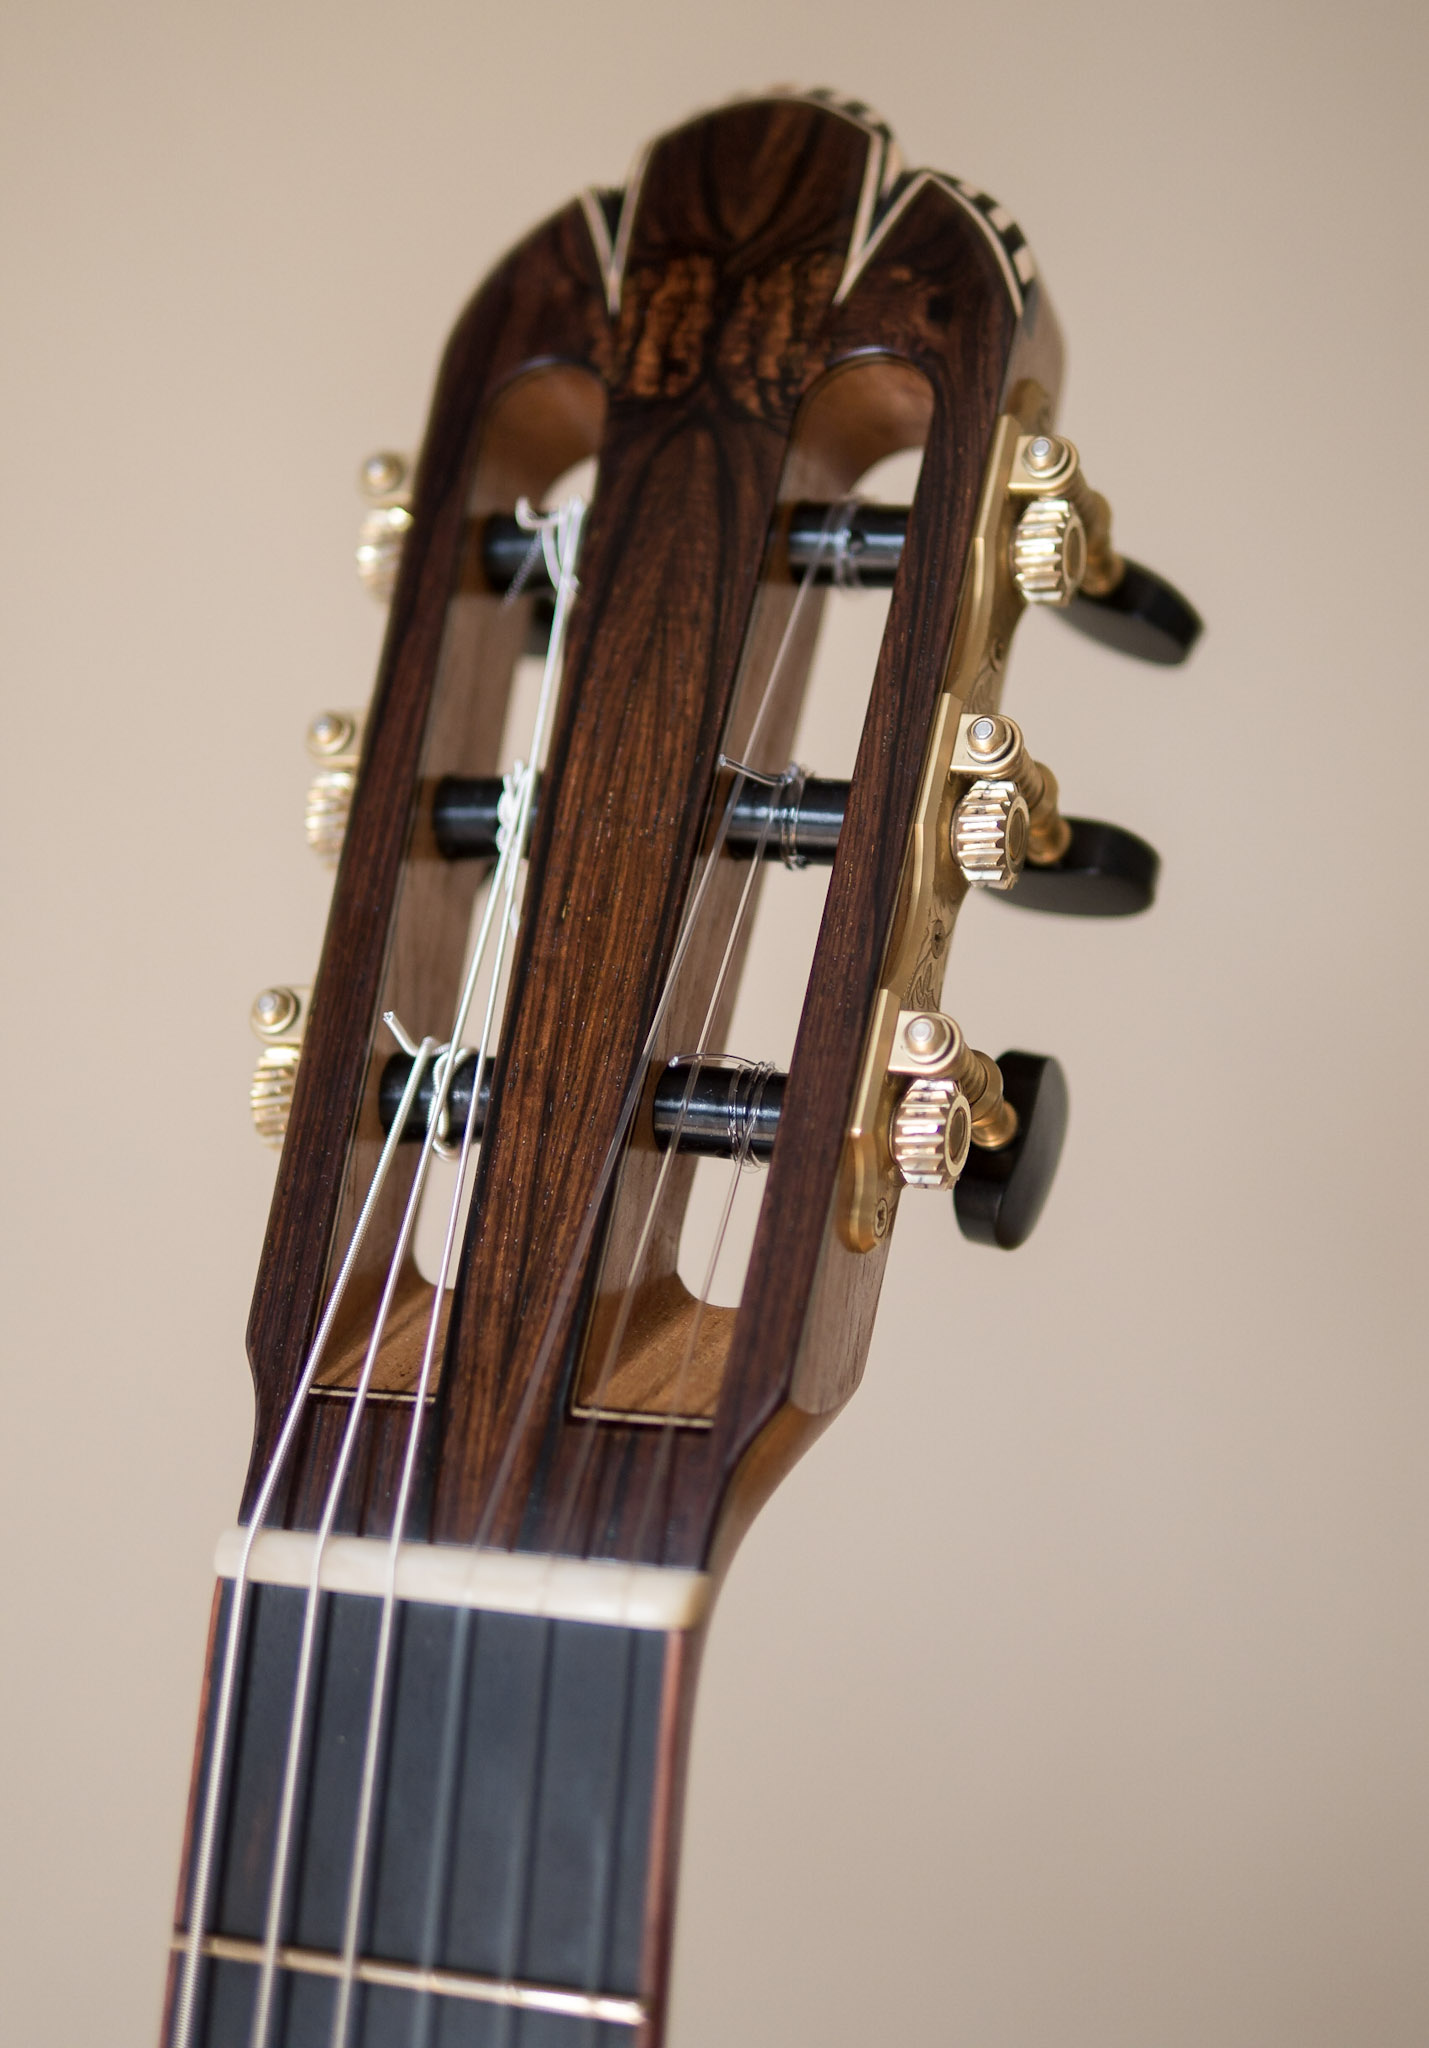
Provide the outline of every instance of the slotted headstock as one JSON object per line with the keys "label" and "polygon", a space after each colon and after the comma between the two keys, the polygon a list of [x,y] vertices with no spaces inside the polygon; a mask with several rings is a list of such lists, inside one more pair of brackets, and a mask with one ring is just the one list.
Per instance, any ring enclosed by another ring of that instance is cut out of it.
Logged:
{"label": "slotted headstock", "polygon": [[[958,1214],[969,1236],[1015,1244],[1034,1221],[1060,1146],[1066,1094],[1056,1067],[1019,1055],[1004,1075],[939,1010],[957,905],[970,886],[1008,887],[1024,864],[1056,908],[1116,911],[1149,901],[1156,857],[1139,840],[1059,815],[1056,786],[998,710],[1009,637],[1027,601],[1105,607],[1128,578],[1072,447],[1052,434],[1062,344],[1025,240],[995,203],[955,179],[902,171],[886,130],[862,107],[791,95],[732,104],[657,141],[620,194],[587,193],[524,240],[483,285],[450,338],[408,507],[397,465],[374,476],[401,548],[384,656],[356,770],[326,945],[303,1028],[269,1029],[297,1076],[249,1336],[260,1407],[247,1511],[292,1527],[333,1527],[458,1545],[709,1570],[727,1551],[764,1492],[858,1384],[901,1191],[958,1182]],[[831,863],[827,900],[787,1077],[730,1059],[724,1036],[765,856],[806,857]],[[893,589],[852,781],[814,787],[788,769],[825,586],[863,566]],[[680,1227],[697,1151],[768,1161],[767,1183],[738,1308],[702,1302],[675,1271]],[[554,584],[549,734],[498,822],[499,746],[514,665]],[[411,1257],[409,1215],[430,1154],[431,1131],[474,1161],[469,1213],[450,1241],[451,1291],[422,1280]],[[512,887],[525,846],[524,884],[487,926],[503,992],[481,1034],[481,1002],[452,1031],[474,901]],[[910,447],[923,457],[915,502],[881,521],[850,498],[871,464]],[[536,532],[526,507],[591,456],[598,476],[588,511]],[[1125,600],[1111,637],[1156,625]],[[413,1035],[398,1053],[383,1014]]]}

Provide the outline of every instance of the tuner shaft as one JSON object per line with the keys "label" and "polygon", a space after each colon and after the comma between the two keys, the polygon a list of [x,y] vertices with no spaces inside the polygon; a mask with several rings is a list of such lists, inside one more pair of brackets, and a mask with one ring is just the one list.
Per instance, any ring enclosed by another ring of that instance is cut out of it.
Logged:
{"label": "tuner shaft", "polygon": [[[1084,634],[1133,657],[1163,666],[1184,662],[1203,628],[1195,608],[1163,578],[1111,550],[1104,501],[1078,478],[1069,496],[1089,524],[1088,572],[1079,591],[1058,615]],[[892,588],[906,537],[908,508],[855,503],[844,507],[799,502],[777,536],[792,574],[800,576],[811,570],[816,584],[865,589]],[[481,571],[489,588],[505,593],[515,583],[549,599],[550,585],[541,551],[532,552],[532,535],[509,514],[490,514],[481,526]]]}
{"label": "tuner shaft", "polygon": [[[1154,850],[1135,835],[1099,821],[1067,817],[1069,837],[1060,855],[1024,869],[1018,887],[998,899],[1051,913],[1103,916],[1136,914],[1153,902],[1159,862]],[[735,808],[726,843],[732,856],[750,858],[762,847],[763,859],[817,867],[833,863],[850,786],[844,781],[810,777],[793,803],[771,802],[768,790],[749,787]],[[445,777],[438,785],[433,802],[433,831],[439,851],[448,859],[493,859],[497,853],[498,807],[502,791],[501,779]]]}
{"label": "tuner shaft", "polygon": [[[734,1158],[738,1153],[763,1163],[772,1155],[787,1076],[740,1060],[711,1056],[700,1061],[674,1063],[662,1072],[653,1091],[652,1122],[657,1147],[700,1156]],[[410,1074],[411,1057],[398,1052],[385,1062],[380,1082],[379,1111],[383,1132],[390,1132]],[[456,1064],[447,1103],[449,1135],[458,1141],[470,1110],[476,1055],[468,1051]],[[402,1140],[415,1143],[424,1135],[435,1092],[429,1068],[411,1108]],[[477,1102],[474,1135],[480,1137],[487,1116],[492,1061],[484,1065]]]}
{"label": "tuner shaft", "polygon": [[[831,865],[842,825],[849,785],[844,781],[809,778],[788,797],[748,783],[734,808],[726,839],[727,849],[737,857],[750,858],[761,851],[764,858],[796,865]],[[438,783],[433,802],[433,832],[439,851],[448,859],[494,858],[497,852],[498,810],[503,784],[499,777],[475,778],[445,777]]]}

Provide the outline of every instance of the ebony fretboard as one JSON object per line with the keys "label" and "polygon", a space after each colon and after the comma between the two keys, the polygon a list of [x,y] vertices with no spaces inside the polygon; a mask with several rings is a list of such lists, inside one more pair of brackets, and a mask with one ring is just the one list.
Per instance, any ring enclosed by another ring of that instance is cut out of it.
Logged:
{"label": "ebony fretboard", "polygon": [[[399,1602],[348,2048],[630,2048],[651,1996],[648,1928],[654,1810],[671,1637],[659,1631]],[[324,1593],[284,1904],[281,1960],[267,2048],[330,2048],[381,1603],[364,1595]],[[305,1593],[285,1586],[251,1587],[190,2048],[249,2048],[272,1876],[277,1809],[292,1716]],[[217,1640],[223,1642],[232,1587],[223,1588]],[[210,1770],[212,1709],[201,1771]]]}

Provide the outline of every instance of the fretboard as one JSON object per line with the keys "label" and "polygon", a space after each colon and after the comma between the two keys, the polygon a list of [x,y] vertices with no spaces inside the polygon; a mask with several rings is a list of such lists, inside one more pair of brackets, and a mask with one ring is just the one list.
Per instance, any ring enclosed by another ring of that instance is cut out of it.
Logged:
{"label": "fretboard", "polygon": [[[630,2048],[659,2038],[688,1633],[400,1597],[395,1604],[381,1742],[371,1787],[356,1944],[349,1920],[383,1601],[366,1592],[320,1591],[308,1698],[285,1848],[280,1825],[307,1591],[291,1584],[249,1583],[199,1938],[192,1942],[197,1829],[192,1831],[175,1938],[166,2038],[169,2048],[261,2048],[315,2048],[414,2048]],[[213,1761],[219,1687],[212,1670],[194,1810],[201,1815]],[[229,1581],[218,1592],[213,1661],[221,1659],[234,1592]]]}

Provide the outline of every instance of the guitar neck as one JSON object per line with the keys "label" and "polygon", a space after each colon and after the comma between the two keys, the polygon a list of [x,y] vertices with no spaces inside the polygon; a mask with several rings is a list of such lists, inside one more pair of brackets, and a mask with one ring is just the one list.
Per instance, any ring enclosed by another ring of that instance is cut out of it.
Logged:
{"label": "guitar neck", "polygon": [[[1053,426],[1062,344],[1020,229],[985,193],[935,172],[904,173],[887,130],[861,103],[781,94],[704,116],[655,143],[623,194],[586,193],[521,242],[475,296],[449,342],[409,500],[399,457],[373,458],[371,554],[393,543],[392,617],[370,714],[315,721],[317,841],[348,807],[327,940],[310,1003],[289,987],[259,997],[254,1112],[265,1136],[286,1136],[248,1337],[258,1413],[242,1530],[223,1545],[166,2035],[169,2048],[566,2048],[662,2039],[681,1795],[694,1675],[711,1586],[762,1500],[857,1388],[902,1193],[949,1191],[967,1237],[1011,1249],[1036,1223],[1066,1129],[1066,1084],[1048,1056],[981,1053],[940,1005],[954,918],[971,889],[1006,894],[1030,862],[1029,901],[1082,914],[1120,914],[1149,902],[1156,858],[1139,839],[1059,813],[1057,783],[999,707],[1009,639],[1026,604],[1101,604],[1087,630],[1153,660],[1180,659],[1197,626],[1189,606],[1111,549],[1108,509]],[[868,554],[898,563],[851,780],[826,783],[792,760],[827,581],[848,582]],[[830,871],[787,1075],[725,1044],[762,876],[817,854]],[[497,773],[539,564],[554,595],[529,744]],[[918,448],[922,467],[909,509],[855,519],[847,496],[879,461]],[[737,1306],[719,1298],[727,1231],[751,1169],[766,1160]],[[724,1165],[713,1230],[694,1201],[697,1158]],[[412,1256],[429,1201],[447,1210],[435,1271]],[[560,482],[593,457],[593,503]],[[456,1168],[439,1199],[427,1177],[439,1157]]]}
{"label": "guitar neck", "polygon": [[[373,1590],[322,1590],[315,1608],[305,1766],[284,1802],[293,1703],[304,1642],[311,1540],[288,1536],[257,1545],[244,1584],[220,1817],[206,1859],[200,1838],[235,1581],[221,1581],[171,1981],[170,2039],[185,2025],[196,2048],[246,2048],[265,2002],[274,2048],[330,2042],[345,2002],[355,2043],[501,2044],[501,2048],[571,2048],[655,2042],[662,2031],[682,1779],[699,1630],[659,1622],[693,1615],[703,1586],[694,1575],[564,1563],[553,1576],[544,1560],[499,1555],[460,1585],[437,1581],[426,1546],[410,1546],[390,1613],[389,1677],[379,1743],[366,1741],[385,1605],[377,1589],[388,1547],[373,1540],[335,1539],[322,1578]],[[197,1874],[206,1864],[206,1900],[190,2014],[180,2012]],[[274,1914],[273,1870],[286,1871],[280,1915]]]}

